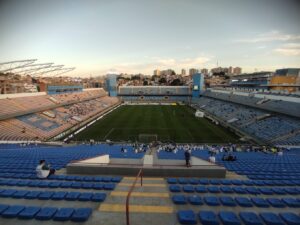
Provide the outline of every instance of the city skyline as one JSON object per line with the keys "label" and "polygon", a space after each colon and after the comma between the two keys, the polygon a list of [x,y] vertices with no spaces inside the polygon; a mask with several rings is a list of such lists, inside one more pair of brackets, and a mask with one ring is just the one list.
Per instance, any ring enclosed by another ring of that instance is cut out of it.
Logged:
{"label": "city skyline", "polygon": [[76,67],[75,71],[65,75],[82,76],[95,76],[105,74],[109,71],[116,71],[124,73],[137,73],[152,74],[155,69],[163,70],[171,68],[180,73],[181,69],[196,68],[200,70],[204,68],[210,69],[218,66],[225,67],[242,67],[244,72],[251,72],[265,70],[272,70],[287,67],[300,67],[300,17],[299,13],[300,3],[294,0],[285,1],[279,0],[270,1],[266,0],[242,1],[233,0],[223,1],[170,0],[160,1],[139,1],[135,0],[125,1],[116,0],[112,1],[38,1],[34,0],[14,1],[0,1],[0,26],[2,33],[0,37],[0,56],[1,62],[31,58],[37,58],[40,63],[55,62],[71,67]]}

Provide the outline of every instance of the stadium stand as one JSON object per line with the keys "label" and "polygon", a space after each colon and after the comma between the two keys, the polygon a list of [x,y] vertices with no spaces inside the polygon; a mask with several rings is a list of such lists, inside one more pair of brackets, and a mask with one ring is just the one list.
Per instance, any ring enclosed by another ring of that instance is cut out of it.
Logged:
{"label": "stadium stand", "polygon": [[[234,127],[239,130],[243,131],[249,135],[258,139],[265,143],[288,144],[294,144],[296,145],[300,143],[298,132],[300,131],[300,123],[298,119],[284,115],[271,113],[263,110],[248,106],[230,102],[208,97],[201,97],[197,102],[196,108],[203,110],[211,114]],[[224,94],[218,94],[219,96]]]}
{"label": "stadium stand", "polygon": [[81,92],[47,96],[46,95],[30,97],[24,97],[8,99],[0,99],[0,104],[8,105],[5,107],[1,107],[0,113],[0,117],[6,118],[9,114],[9,119],[4,119],[0,121],[0,140],[7,141],[17,140],[19,141],[40,140],[44,141],[54,137],[71,128],[91,118],[96,115],[98,115],[113,107],[119,103],[119,99],[107,96],[102,88],[98,90],[94,90]]}

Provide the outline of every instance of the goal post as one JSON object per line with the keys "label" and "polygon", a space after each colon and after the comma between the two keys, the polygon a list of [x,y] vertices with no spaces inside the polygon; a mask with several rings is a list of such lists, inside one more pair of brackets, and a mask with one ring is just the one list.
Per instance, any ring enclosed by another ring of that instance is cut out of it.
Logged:
{"label": "goal post", "polygon": [[157,141],[157,134],[140,134],[138,135],[139,141],[139,142],[148,143],[155,141]]}

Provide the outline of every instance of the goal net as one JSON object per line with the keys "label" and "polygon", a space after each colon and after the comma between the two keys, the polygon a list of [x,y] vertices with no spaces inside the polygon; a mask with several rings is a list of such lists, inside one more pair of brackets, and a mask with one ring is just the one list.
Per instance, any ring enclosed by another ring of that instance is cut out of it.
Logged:
{"label": "goal net", "polygon": [[139,142],[147,143],[155,141],[157,141],[157,134],[139,134]]}

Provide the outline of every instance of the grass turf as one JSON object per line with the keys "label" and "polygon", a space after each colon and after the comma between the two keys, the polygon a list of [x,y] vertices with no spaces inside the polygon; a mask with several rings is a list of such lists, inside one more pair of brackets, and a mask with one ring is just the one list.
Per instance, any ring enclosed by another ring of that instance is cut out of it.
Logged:
{"label": "grass turf", "polygon": [[203,143],[222,143],[231,142],[233,143],[238,141],[238,137],[227,129],[216,125],[204,118],[196,118],[194,115],[195,111],[188,106],[156,105],[139,105],[131,106],[122,106],[115,110],[75,136],[74,139],[80,141],[93,139],[101,141],[109,139],[115,141],[132,141],[139,140],[139,134],[157,134],[158,140],[163,141],[188,142]]}

